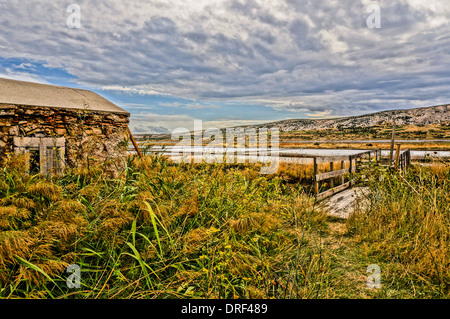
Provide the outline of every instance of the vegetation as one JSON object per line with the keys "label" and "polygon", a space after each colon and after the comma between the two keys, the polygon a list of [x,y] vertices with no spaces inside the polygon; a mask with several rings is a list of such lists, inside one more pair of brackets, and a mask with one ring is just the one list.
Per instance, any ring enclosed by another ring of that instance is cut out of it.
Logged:
{"label": "vegetation", "polygon": [[[326,274],[326,267],[315,246],[302,241],[302,233],[309,229],[325,230],[325,215],[314,207],[314,200],[303,193],[301,189],[283,185],[279,177],[268,179],[259,174],[258,168],[230,167],[207,165],[175,165],[159,157],[148,157],[146,161],[147,171],[140,160],[131,160],[122,180],[110,180],[103,178],[100,166],[74,170],[59,178],[47,180],[38,175],[30,176],[23,173],[21,159],[11,157],[1,172],[0,183],[1,204],[0,219],[1,297],[53,298],[64,297],[93,298],[182,298],[186,297],[221,298],[318,297],[324,290],[322,277]],[[81,288],[73,291],[68,289],[65,281],[68,275],[64,271],[70,263],[81,266]]]}
{"label": "vegetation", "polygon": [[[392,123],[386,123],[369,127],[354,127],[342,128],[344,127],[311,130],[285,131],[281,131],[279,136],[281,141],[298,140],[308,141],[315,140],[324,140],[328,141],[339,140],[365,140],[369,139],[378,140],[383,140],[390,139],[392,134]],[[442,122],[437,124],[423,126],[413,125],[396,125],[396,139],[450,139],[450,122]],[[160,145],[164,142],[172,144],[177,142],[172,140],[170,134],[141,135],[139,139],[146,142],[150,145],[154,143]]]}
{"label": "vegetation", "polygon": [[410,184],[419,192],[420,197],[412,190],[406,187],[404,182],[396,175],[387,175],[382,173],[374,175],[370,184],[371,192],[369,207],[364,212],[360,212],[352,216],[348,221],[348,234],[352,239],[365,259],[376,261],[384,271],[384,275],[386,288],[382,290],[380,296],[395,297],[412,297],[416,298],[431,297],[436,298],[450,296],[450,169],[448,165],[435,164],[429,167],[413,166],[407,177]]}
{"label": "vegetation", "polygon": [[[131,156],[121,179],[110,180],[103,175],[101,165],[69,170],[64,176],[47,179],[39,175],[29,175],[24,172],[23,157],[9,157],[0,173],[0,298],[366,298],[370,297],[427,298],[450,298],[449,246],[450,229],[449,194],[450,169],[448,165],[415,168],[405,178],[421,194],[420,199],[398,176],[382,172],[371,175],[369,183],[371,188],[370,205],[347,221],[327,217],[303,185],[293,182],[286,166],[279,174],[268,176],[259,174],[259,166],[231,165],[175,164],[164,158],[146,156],[145,162]],[[368,289],[366,285],[368,264],[377,264],[381,267],[382,289]],[[81,288],[68,289],[66,267],[75,263],[81,267]],[[297,170],[294,175],[302,180],[306,175]]]}
{"label": "vegetation", "polygon": [[[279,136],[281,148],[309,148],[332,149],[375,149],[379,148],[386,149],[390,149],[390,143],[382,142],[382,140],[390,140],[392,136],[392,123],[387,123],[384,125],[379,125],[371,127],[335,128],[282,132],[281,131]],[[396,128],[396,140],[421,140],[421,142],[407,143],[402,143],[402,149],[425,150],[439,150],[446,151],[450,150],[450,143],[445,140],[450,140],[450,126],[446,121],[438,124],[424,126],[410,125],[398,125]],[[176,145],[177,141],[171,140],[171,135],[149,135],[138,138],[140,145],[145,148],[148,148],[156,145],[161,146],[169,146]],[[204,140],[202,144],[206,145],[212,141]],[[371,140],[371,143],[359,142],[355,141]],[[435,141],[440,139],[443,141]]]}
{"label": "vegetation", "polygon": [[[390,139],[392,132],[392,123],[385,123],[387,124],[368,127],[331,128],[326,129],[280,132],[280,140],[319,140],[323,139],[328,141],[333,140],[345,140]],[[424,126],[410,125],[396,125],[396,139],[446,139],[450,138],[450,132],[448,122],[444,122],[437,124]]]}

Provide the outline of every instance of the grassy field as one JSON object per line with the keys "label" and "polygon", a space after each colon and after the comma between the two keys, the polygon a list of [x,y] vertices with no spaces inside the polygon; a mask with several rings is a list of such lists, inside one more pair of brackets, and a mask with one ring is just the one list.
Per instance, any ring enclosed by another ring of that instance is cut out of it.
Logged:
{"label": "grassy field", "polygon": [[[8,158],[0,173],[0,298],[392,298],[448,298],[450,294],[450,255],[449,164],[436,164],[429,167],[415,166],[406,178],[420,194],[420,198],[394,175],[379,171],[371,176],[369,184],[372,190],[369,207],[347,220],[334,219],[326,215],[308,192],[307,172],[290,172],[286,167],[275,175],[260,175],[258,165],[195,165],[175,164],[161,157],[146,157],[144,161],[131,157],[121,178],[112,180],[102,176],[102,166],[68,170],[64,176],[46,179],[38,175],[30,176],[23,171],[23,157]],[[382,288],[368,289],[366,268],[371,264],[378,264],[381,269]],[[81,267],[81,288],[68,289],[66,267],[75,263]]]}
{"label": "grassy field", "polygon": [[[286,141],[280,141],[280,148],[296,148],[319,149],[352,149],[363,150],[378,149],[389,150],[391,145],[390,143],[375,142],[365,143],[337,142],[328,141],[311,143],[292,142]],[[424,142],[422,143],[400,143],[403,150],[409,149],[413,150],[432,151],[450,151],[450,143],[446,142],[434,143],[436,142]]]}
{"label": "grassy field", "polygon": [[[427,167],[413,165],[405,178],[420,195],[415,194],[397,175],[380,172],[371,175],[368,184],[371,189],[368,208],[358,212],[345,222],[335,221],[332,229],[338,229],[337,234],[342,240],[340,245],[331,250],[331,255],[337,258],[332,271],[341,274],[346,267],[359,269],[370,264],[378,264],[381,269],[382,289],[374,289],[368,296],[366,290],[354,286],[352,275],[340,285],[336,285],[337,295],[350,297],[403,298],[450,298],[450,169],[448,164],[434,164]],[[359,273],[363,278],[368,274]],[[332,244],[336,238],[331,238]]]}
{"label": "grassy field", "polygon": [[[280,139],[283,140],[331,140],[356,140],[379,139],[390,139],[392,132],[392,123],[387,123],[383,125],[377,125],[369,127],[336,128],[290,131],[280,131]],[[440,122],[442,123],[423,126],[411,125],[396,125],[396,138],[401,139],[450,139],[450,122]],[[161,134],[151,135],[146,135],[146,139],[162,142],[165,141],[170,141],[170,134]]]}
{"label": "grassy field", "polygon": [[[384,125],[378,125],[370,127],[359,127],[336,129],[332,128],[328,129],[280,132],[280,140],[287,140],[291,139],[296,140],[356,140],[379,139],[383,140],[390,139],[392,135],[392,123],[387,123]],[[397,139],[450,139],[450,123],[446,122],[441,122],[443,123],[423,126],[411,125],[397,125],[395,134]]]}

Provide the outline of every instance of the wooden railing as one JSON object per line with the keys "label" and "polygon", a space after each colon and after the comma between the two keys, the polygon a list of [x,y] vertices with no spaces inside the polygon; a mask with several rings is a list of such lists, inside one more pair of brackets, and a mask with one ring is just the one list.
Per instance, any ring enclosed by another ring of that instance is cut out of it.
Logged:
{"label": "wooden railing", "polygon": [[[317,156],[291,153],[283,149],[279,149],[274,156],[281,159],[286,158],[297,158],[312,159],[314,164],[314,192],[317,200],[321,200],[331,196],[336,193],[351,187],[354,183],[354,173],[360,169],[363,165],[378,165],[381,160],[381,149],[369,150],[348,156]],[[247,151],[235,151],[237,156],[254,156],[258,157],[260,151]],[[409,165],[410,156],[407,150],[400,158],[400,165]],[[320,193],[320,184],[328,180],[330,188]],[[320,165],[329,163],[329,171],[320,173]],[[199,151],[189,150],[182,155],[184,156],[187,154],[194,155]],[[162,150],[149,150],[153,153],[162,153]],[[271,156],[268,148],[267,153],[270,160]],[[219,156],[226,156],[225,152],[224,154]]]}
{"label": "wooden railing", "polygon": [[[381,149],[377,149],[375,150],[367,151],[348,156],[332,156],[314,157],[314,190],[317,200],[321,200],[352,186],[354,183],[354,173],[361,164],[363,158],[367,157],[367,161],[365,161],[368,165],[377,164],[381,158]],[[319,185],[320,182],[329,180],[330,189],[320,192]],[[319,173],[319,165],[324,163],[329,163],[330,172]],[[335,186],[335,180],[340,179],[340,185]],[[336,162],[340,163],[339,168],[335,170],[335,164]]]}
{"label": "wooden railing", "polygon": [[411,160],[410,149],[407,150],[402,152],[399,157],[399,161],[398,163],[400,171],[405,172],[406,172],[410,165]]}

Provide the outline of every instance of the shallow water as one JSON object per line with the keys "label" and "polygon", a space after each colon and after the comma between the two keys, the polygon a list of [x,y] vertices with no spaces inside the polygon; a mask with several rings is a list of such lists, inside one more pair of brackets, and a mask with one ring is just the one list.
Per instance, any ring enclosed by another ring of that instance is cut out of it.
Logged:
{"label": "shallow water", "polygon": [[[347,156],[357,154],[368,150],[354,149],[311,149],[303,148],[301,149],[280,149],[280,152],[284,154],[292,154],[308,156]],[[214,152],[217,154],[222,154],[227,151],[225,148],[221,149],[217,148],[199,147],[188,147],[184,148],[179,146],[165,146],[165,153],[169,155],[175,152],[180,153],[184,151],[199,152]],[[431,151],[411,150],[411,158],[422,158],[429,157],[446,158],[450,157],[450,151]],[[153,146],[147,151],[154,152],[161,152],[164,148],[160,146]],[[244,151],[251,152],[261,152],[262,150],[255,148],[248,148]],[[381,150],[382,156],[389,156],[389,150]],[[237,148],[233,150],[238,153],[245,150],[242,148]],[[132,152],[135,150],[129,150]],[[283,158],[283,160],[287,158]]]}

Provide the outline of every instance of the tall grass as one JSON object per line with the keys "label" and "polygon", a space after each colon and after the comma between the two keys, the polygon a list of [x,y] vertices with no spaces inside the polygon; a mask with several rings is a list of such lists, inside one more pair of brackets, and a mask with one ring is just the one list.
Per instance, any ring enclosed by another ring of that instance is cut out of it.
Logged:
{"label": "tall grass", "polygon": [[381,172],[372,176],[370,183],[371,192],[370,199],[370,205],[367,211],[356,214],[348,221],[349,234],[353,236],[366,258],[384,265],[384,277],[389,288],[404,292],[402,296],[418,298],[427,297],[446,298],[450,297],[450,186],[450,169],[449,165],[436,164],[430,167],[423,167],[415,164],[406,176],[407,181],[419,192],[419,196],[396,174],[389,174]]}
{"label": "tall grass", "polygon": [[[145,157],[144,161],[131,157],[121,179],[108,179],[102,173],[102,167],[93,165],[68,171],[64,176],[47,179],[39,175],[29,176],[23,169],[23,158],[9,157],[0,173],[0,297],[5,298],[273,298],[322,297],[327,295],[326,272],[326,261],[320,258],[320,248],[306,239],[305,232],[326,230],[325,215],[315,205],[314,199],[304,193],[300,187],[288,185],[278,176],[267,177],[259,174],[259,167],[212,165],[176,165],[160,157]],[[81,266],[81,288],[70,290],[66,284],[66,268],[70,263]]]}
{"label": "tall grass", "polygon": [[[119,179],[107,178],[101,164],[68,170],[64,176],[45,178],[39,175],[29,175],[24,170],[24,157],[10,156],[0,171],[0,298],[336,298],[368,295],[355,293],[366,289],[365,282],[355,275],[346,277],[346,272],[366,268],[367,262],[380,264],[383,287],[376,297],[448,298],[450,277],[449,238],[450,230],[449,193],[450,168],[446,165],[414,166],[404,178],[422,195],[418,196],[394,173],[374,172],[365,176],[369,179],[370,205],[347,220],[347,237],[334,237],[327,227],[330,222],[301,182],[310,180],[311,166],[281,167],[278,175],[260,175],[258,166],[214,164],[175,164],[162,157],[147,156],[142,160],[131,156]],[[72,263],[81,267],[81,288],[69,289],[65,283],[68,276],[66,269]],[[354,280],[341,290],[342,280]],[[346,249],[338,248],[343,240]]]}

